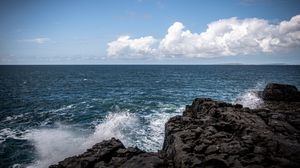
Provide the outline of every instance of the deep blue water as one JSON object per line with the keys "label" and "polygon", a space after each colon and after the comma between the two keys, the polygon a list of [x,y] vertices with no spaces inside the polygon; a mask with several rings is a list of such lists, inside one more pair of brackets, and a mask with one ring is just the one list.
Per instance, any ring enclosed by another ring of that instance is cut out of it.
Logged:
{"label": "deep blue water", "polygon": [[262,89],[266,83],[275,82],[292,84],[300,88],[300,66],[232,66],[228,65],[176,66],[153,65],[143,66],[118,65],[113,66],[107,65],[99,66],[0,66],[0,167],[46,167],[68,156],[80,153],[97,142],[114,136],[121,139],[126,146],[137,146],[145,150],[152,151],[158,150],[162,145],[165,121],[170,117],[181,113],[186,105],[191,103],[195,97],[207,97],[232,102],[239,98],[239,102],[252,108],[253,103],[257,103],[257,99],[249,93],[253,90]]}

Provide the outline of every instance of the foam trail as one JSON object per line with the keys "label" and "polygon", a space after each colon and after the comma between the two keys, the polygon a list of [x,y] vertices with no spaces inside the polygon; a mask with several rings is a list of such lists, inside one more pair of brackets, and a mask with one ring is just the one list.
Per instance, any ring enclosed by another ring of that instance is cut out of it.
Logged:
{"label": "foam trail", "polygon": [[14,139],[18,139],[20,140],[25,138],[21,135],[25,133],[24,131],[9,129],[11,128],[3,128],[5,129],[1,129],[0,132],[0,144],[5,141],[6,141],[6,139],[10,138]]}
{"label": "foam trail", "polygon": [[[184,107],[179,107],[181,108],[175,108],[177,109],[173,112],[172,113],[162,112],[152,114],[149,116],[150,120],[149,127],[149,131],[148,136],[144,137],[146,143],[144,145],[146,150],[147,149],[152,149],[152,151],[158,150],[161,149],[163,144],[164,138],[165,129],[164,128],[165,124],[168,120],[168,119],[177,114],[180,114],[184,109]],[[169,110],[171,109],[165,108],[165,110]]]}
{"label": "foam trail", "polygon": [[5,122],[14,120],[24,117],[24,114],[18,114],[20,115],[8,116],[7,116],[3,122]]}
{"label": "foam trail", "polygon": [[179,107],[175,105],[171,104],[160,104],[158,109],[154,110],[150,110],[153,112],[151,113],[141,117],[146,121],[147,124],[143,124],[142,128],[138,130],[137,131],[136,140],[135,144],[141,149],[146,150],[144,151],[154,152],[161,149],[163,144],[165,129],[165,124],[169,118],[176,115],[176,114],[180,114],[184,109],[184,107]]}

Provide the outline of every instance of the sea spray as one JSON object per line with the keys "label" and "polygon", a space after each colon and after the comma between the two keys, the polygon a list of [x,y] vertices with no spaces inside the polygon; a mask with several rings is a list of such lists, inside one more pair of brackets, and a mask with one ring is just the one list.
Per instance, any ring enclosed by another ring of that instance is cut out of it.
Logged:
{"label": "sea spray", "polygon": [[[143,116],[139,116],[126,110],[117,109],[118,112],[110,112],[100,123],[96,125],[93,133],[89,135],[84,135],[77,133],[68,126],[58,125],[58,128],[52,129],[47,129],[33,130],[25,136],[31,141],[35,147],[38,157],[38,159],[32,164],[27,167],[30,168],[41,168],[46,167],[59,161],[64,158],[84,152],[86,149],[90,148],[95,144],[104,140],[114,137],[121,140],[125,146],[136,146],[144,150],[151,151],[158,151],[162,146],[164,135],[164,123],[171,117],[182,112],[184,108],[183,106],[179,108],[171,104],[166,104],[160,106],[158,111],[154,110],[151,114]],[[143,119],[147,124],[141,122]]]}
{"label": "sea spray", "polygon": [[264,83],[262,82],[260,82],[256,84],[256,86],[252,89],[248,89],[243,93],[237,97],[237,99],[232,103],[236,104],[240,104],[251,109],[255,109],[261,107],[263,103],[263,101],[259,96],[257,92],[258,91],[262,89],[262,86],[264,86]]}
{"label": "sea spray", "polygon": [[[264,88],[256,88],[257,82],[262,81],[267,83],[272,82],[293,84],[300,88],[299,76],[300,66],[197,66],[133,66],[59,66],[8,66],[2,67],[1,82],[0,135],[0,150],[5,152],[0,153],[0,167],[9,167],[15,164],[23,165],[41,160],[33,139],[19,139],[29,131],[55,129],[68,132],[78,139],[82,138],[84,142],[76,144],[78,149],[89,137],[93,137],[97,125],[105,123],[107,116],[111,113],[117,113],[128,112],[136,118],[133,129],[120,131],[126,142],[122,142],[127,146],[136,146],[144,150],[154,151],[161,148],[163,136],[165,120],[182,112],[175,112],[180,107],[190,103],[194,98],[201,97],[224,101],[233,101],[251,90],[256,91]],[[58,122],[70,128],[61,127],[54,124]],[[23,84],[24,80],[28,83]]]}
{"label": "sea spray", "polygon": [[38,158],[33,164],[28,166],[28,168],[42,168],[47,167],[51,164],[56,163],[62,159],[60,158],[64,158],[81,153],[93,145],[106,139],[113,137],[120,139],[126,145],[129,140],[129,136],[126,135],[126,131],[130,132],[137,122],[137,117],[129,112],[121,112],[119,113],[109,113],[102,123],[97,125],[93,134],[84,136],[74,132],[75,131],[61,125],[55,129],[47,129],[33,130],[26,135],[27,139],[31,141],[35,147],[35,149],[37,152]]}
{"label": "sea spray", "polygon": [[95,131],[92,135],[88,137],[83,145],[84,148],[88,148],[95,144],[96,143],[101,141],[105,139],[110,139],[108,138],[114,137],[120,139],[125,145],[129,143],[130,141],[130,136],[126,135],[127,134],[134,134],[134,132],[138,125],[138,120],[137,116],[133,114],[128,112],[124,112],[114,113],[110,112],[106,117],[104,121],[96,126]]}
{"label": "sea spray", "polygon": [[[139,147],[147,151],[156,151],[161,149],[163,144],[164,137],[165,131],[164,127],[169,118],[173,117],[173,116],[181,114],[184,110],[184,106],[178,107],[173,105],[168,104],[162,105],[159,109],[159,111],[153,111],[153,113],[151,113],[143,117],[150,123],[146,124],[139,134],[140,137],[137,139],[141,139],[137,142],[140,142]],[[143,131],[146,130],[148,131]]]}
{"label": "sea spray", "polygon": [[55,163],[59,161],[63,158],[78,154],[84,151],[83,150],[82,148],[78,148],[78,146],[84,142],[84,138],[81,138],[83,137],[77,135],[73,132],[64,128],[59,128],[55,129],[47,129],[33,130],[25,136],[32,142],[34,146],[38,156],[37,160],[31,165],[28,166],[28,168],[42,168],[47,167],[51,164]]}

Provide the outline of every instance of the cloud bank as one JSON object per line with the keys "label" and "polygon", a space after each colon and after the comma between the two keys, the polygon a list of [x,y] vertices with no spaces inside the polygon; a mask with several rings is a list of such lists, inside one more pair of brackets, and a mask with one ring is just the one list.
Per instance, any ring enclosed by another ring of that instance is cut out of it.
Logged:
{"label": "cloud bank", "polygon": [[32,38],[34,39],[30,39],[18,40],[21,42],[27,42],[41,44],[51,41],[50,40],[49,38]]}
{"label": "cloud bank", "polygon": [[243,55],[271,53],[281,52],[282,51],[300,47],[300,15],[296,15],[289,20],[283,21],[277,24],[272,24],[267,20],[255,18],[239,19],[235,17],[227,19],[222,19],[208,24],[207,28],[204,32],[194,33],[184,28],[186,27],[180,22],[176,22],[171,25],[163,39],[157,39],[151,36],[142,37],[133,39],[129,36],[122,36],[114,41],[108,43],[107,54],[109,57],[122,58],[128,58],[155,57],[159,58],[164,57],[196,57],[205,58],[227,56]]}
{"label": "cloud bank", "polygon": [[121,36],[115,41],[111,42],[108,44],[109,48],[108,47],[107,54],[110,56],[121,56],[119,55],[134,57],[142,57],[145,55],[149,55],[155,54],[156,51],[157,50],[151,47],[158,41],[151,36],[143,37],[136,39],[130,39],[130,36]]}

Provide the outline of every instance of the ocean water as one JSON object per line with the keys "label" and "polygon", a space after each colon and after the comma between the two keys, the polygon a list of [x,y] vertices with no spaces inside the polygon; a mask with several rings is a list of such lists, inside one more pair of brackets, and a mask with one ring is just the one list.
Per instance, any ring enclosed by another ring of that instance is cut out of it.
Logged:
{"label": "ocean water", "polygon": [[252,93],[262,89],[268,82],[275,82],[292,84],[300,88],[300,66],[233,66],[213,65],[191,66],[176,65],[171,66],[161,65],[136,66],[126,65],[100,65],[98,66],[0,66],[0,167],[18,167],[43,168],[55,163],[66,157],[81,153],[94,144],[108,138],[115,137],[121,139],[125,146],[136,146],[147,151],[156,151],[162,147],[164,135],[164,123],[171,117],[182,113],[186,104],[190,104],[195,97],[206,97],[241,104],[250,108],[257,108],[263,102]]}

